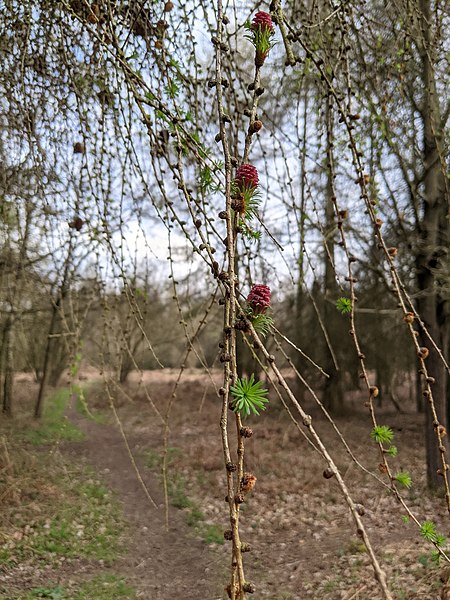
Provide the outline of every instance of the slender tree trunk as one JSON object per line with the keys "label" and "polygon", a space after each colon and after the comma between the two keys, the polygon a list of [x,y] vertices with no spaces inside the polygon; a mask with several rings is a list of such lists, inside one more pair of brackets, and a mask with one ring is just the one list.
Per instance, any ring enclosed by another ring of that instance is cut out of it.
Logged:
{"label": "slender tree trunk", "polygon": [[33,203],[28,203],[26,209],[26,214],[25,221],[19,253],[16,258],[10,249],[10,264],[16,267],[13,275],[10,294],[7,300],[11,311],[7,318],[3,333],[1,365],[1,372],[3,376],[2,389],[3,387],[3,411],[7,416],[12,416],[13,410],[13,398],[14,366],[13,362],[14,358],[14,330],[16,322],[20,321],[22,308],[21,307],[21,296],[22,290],[21,285],[24,275],[32,218],[33,218]]}
{"label": "slender tree trunk", "polygon": [[[303,129],[300,135],[303,145],[300,155],[300,208],[298,221],[299,229],[298,233],[299,237],[298,274],[294,311],[295,319],[295,329],[293,337],[294,342],[301,348],[303,344],[303,325],[305,321],[305,309],[307,298],[304,290],[305,280],[305,260],[304,249],[306,229],[305,223],[306,209],[306,155],[307,125],[308,97],[308,89],[306,88],[304,92],[303,119]],[[299,354],[295,354],[294,363],[300,372],[304,369],[304,363],[302,358]],[[299,381],[298,383],[297,393],[299,397],[303,398],[304,386]]]}
{"label": "slender tree trunk", "polygon": [[35,418],[41,418],[42,414],[44,397],[46,389],[48,385],[50,373],[50,365],[52,353],[52,346],[55,339],[51,336],[54,334],[55,326],[57,321],[59,306],[60,303],[58,298],[58,302],[55,303],[52,310],[52,315],[48,333],[43,365],[42,374],[38,395],[35,406],[34,415]]}
{"label": "slender tree trunk", "polygon": [[1,356],[3,380],[2,385],[3,407],[3,412],[6,416],[11,417],[13,413],[12,406],[13,370],[13,350],[11,341],[12,321],[9,317],[4,329],[2,343],[2,358]]}
{"label": "slender tree trunk", "polygon": [[67,292],[74,244],[74,239],[72,234],[69,240],[68,247],[61,284],[56,301],[53,306],[51,319],[48,334],[41,380],[37,399],[35,404],[34,417],[39,419],[42,415],[43,403],[46,389],[49,383],[51,372],[51,366],[52,354],[55,338],[53,337],[56,332],[56,327],[58,320],[59,312]]}
{"label": "slender tree trunk", "polygon": [[4,376],[5,354],[5,342],[6,326],[4,325],[2,329],[2,334],[0,348],[0,400],[3,412],[6,413],[4,401],[4,393],[3,389],[4,385]]}
{"label": "slender tree trunk", "polygon": [[335,303],[337,299],[338,291],[335,275],[335,245],[334,232],[336,225],[336,218],[333,200],[334,195],[333,166],[333,147],[334,137],[333,133],[332,112],[329,95],[327,97],[325,115],[327,130],[327,180],[325,194],[325,255],[324,292],[324,324],[328,334],[328,340],[324,340],[325,350],[325,357],[324,368],[330,377],[325,380],[323,403],[328,410],[335,414],[341,412],[343,407],[342,373],[338,363],[334,348],[338,346],[337,332],[335,327],[337,314]]}

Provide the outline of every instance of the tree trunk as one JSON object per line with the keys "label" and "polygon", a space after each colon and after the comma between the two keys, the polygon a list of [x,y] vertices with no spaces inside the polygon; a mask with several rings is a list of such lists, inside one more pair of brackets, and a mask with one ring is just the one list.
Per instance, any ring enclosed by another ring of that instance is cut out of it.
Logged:
{"label": "tree trunk", "polygon": [[[305,308],[307,301],[307,297],[304,290],[305,281],[305,261],[304,248],[306,232],[306,205],[307,201],[306,188],[307,184],[306,177],[306,163],[307,117],[309,105],[308,98],[308,87],[304,92],[302,144],[303,144],[300,155],[300,207],[298,223],[299,227],[298,233],[299,235],[298,276],[294,309],[295,321],[293,340],[300,349],[303,345],[304,341],[303,336],[303,331],[305,320]],[[304,368],[304,360],[299,353],[295,353],[293,361],[297,369],[302,372]],[[299,399],[303,400],[305,388],[303,384],[298,381],[297,384],[296,394]]]}
{"label": "tree trunk", "polygon": [[10,286],[10,293],[7,299],[10,311],[8,315],[4,326],[3,333],[0,370],[3,380],[0,384],[3,390],[3,411],[7,416],[12,416],[13,410],[13,397],[12,397],[14,377],[14,369],[13,365],[14,353],[14,332],[15,324],[20,321],[22,312],[21,297],[22,290],[21,285],[24,275],[30,231],[34,208],[33,203],[27,203],[26,214],[26,218],[18,257],[17,260],[9,247],[9,268],[15,267],[12,282]]}
{"label": "tree trunk", "polygon": [[334,349],[339,343],[339,333],[336,329],[336,322],[337,312],[335,305],[338,295],[338,289],[335,276],[335,238],[336,218],[333,197],[335,197],[333,176],[334,172],[333,146],[334,140],[332,114],[329,95],[327,96],[325,113],[327,128],[327,180],[325,194],[325,240],[324,309],[324,323],[329,339],[324,339],[325,351],[325,357],[324,368],[330,377],[326,379],[324,388],[323,403],[326,409],[335,414],[342,412],[343,403],[342,373]]}
{"label": "tree trunk", "polygon": [[62,307],[63,302],[67,294],[70,275],[70,270],[72,262],[72,257],[74,245],[74,240],[73,235],[70,235],[66,259],[65,258],[64,270],[60,287],[57,298],[53,305],[51,320],[49,328],[42,372],[42,377],[35,406],[34,417],[39,419],[42,415],[43,403],[46,388],[53,376],[51,367],[52,353],[55,342],[54,334],[56,333],[59,313]]}
{"label": "tree trunk", "polygon": [[57,315],[59,308],[59,300],[54,305],[52,311],[52,315],[48,333],[43,365],[41,382],[40,383],[38,395],[35,406],[34,415],[35,418],[41,418],[42,414],[44,397],[46,389],[48,385],[50,374],[50,361],[52,353],[53,335],[57,319]]}
{"label": "tree trunk", "polygon": [[3,400],[3,412],[7,417],[12,417],[12,400],[13,378],[13,350],[11,342],[12,321],[9,317],[4,329],[2,344],[2,368],[3,380],[2,384]]}
{"label": "tree trunk", "polygon": [[[420,50],[422,61],[422,79],[424,91],[423,103],[421,113],[424,131],[423,149],[424,183],[423,217],[421,223],[419,252],[416,260],[417,276],[419,293],[417,303],[418,311],[429,333],[444,355],[448,357],[448,304],[441,279],[443,261],[448,261],[449,225],[447,214],[449,197],[442,162],[443,153],[442,140],[443,136],[441,115],[432,65],[433,50],[431,25],[432,19],[429,0],[419,0],[422,38]],[[435,406],[439,423],[447,428],[448,414],[447,404],[448,384],[448,373],[442,361],[422,330],[420,338],[422,345],[429,349],[429,355],[426,361],[428,374],[435,379],[432,389]],[[426,406],[426,417],[427,477],[430,487],[438,488],[442,483],[437,473],[440,461],[435,426],[429,406]]]}

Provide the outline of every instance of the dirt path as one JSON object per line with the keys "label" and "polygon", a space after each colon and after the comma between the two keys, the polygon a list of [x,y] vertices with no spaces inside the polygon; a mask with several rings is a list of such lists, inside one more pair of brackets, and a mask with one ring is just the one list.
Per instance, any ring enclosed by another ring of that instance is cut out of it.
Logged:
{"label": "dirt path", "polygon": [[[221,566],[208,545],[194,537],[191,529],[185,524],[183,512],[171,509],[169,532],[165,527],[165,516],[161,486],[149,469],[141,468],[140,472],[148,489],[158,508],[151,504],[137,478],[119,430],[111,425],[102,425],[79,416],[74,410],[69,416],[86,435],[86,441],[65,444],[64,453],[82,459],[94,468],[98,475],[116,494],[123,507],[124,516],[129,526],[126,555],[114,564],[114,569],[125,577],[137,589],[137,597],[152,600],[220,600],[223,596],[223,584],[220,576]],[[129,443],[133,451],[135,442],[130,438]]]}

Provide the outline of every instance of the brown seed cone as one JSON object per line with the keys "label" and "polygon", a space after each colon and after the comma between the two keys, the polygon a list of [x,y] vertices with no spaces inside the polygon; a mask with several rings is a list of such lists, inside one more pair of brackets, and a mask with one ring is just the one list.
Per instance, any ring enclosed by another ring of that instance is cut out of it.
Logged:
{"label": "brown seed cone", "polygon": [[240,487],[241,491],[244,493],[248,493],[253,490],[254,487],[256,483],[257,479],[253,474],[249,473],[245,473],[241,480]]}
{"label": "brown seed cone", "polygon": [[253,431],[251,428],[247,427],[243,427],[240,429],[240,433],[242,437],[248,438],[252,437],[253,433]]}
{"label": "brown seed cone", "polygon": [[76,231],[80,231],[82,228],[84,224],[84,222],[80,217],[76,217],[70,222],[69,223],[69,227],[75,229]]}
{"label": "brown seed cone", "polygon": [[243,319],[239,319],[241,320],[236,321],[235,326],[234,324],[235,329],[240,331],[247,332],[249,331],[249,326],[245,320]]}
{"label": "brown seed cone", "polygon": [[262,121],[258,120],[255,120],[252,125],[252,132],[256,133],[257,132],[261,130],[263,126]]}

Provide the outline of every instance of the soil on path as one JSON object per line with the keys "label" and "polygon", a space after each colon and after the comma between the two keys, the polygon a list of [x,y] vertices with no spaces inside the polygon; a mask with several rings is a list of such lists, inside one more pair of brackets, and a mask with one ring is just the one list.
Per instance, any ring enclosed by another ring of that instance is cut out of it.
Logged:
{"label": "soil on path", "polygon": [[[157,507],[153,506],[137,477],[119,429],[113,426],[101,424],[84,418],[71,409],[70,418],[86,435],[85,441],[65,444],[63,452],[83,460],[94,468],[98,475],[116,494],[123,507],[123,513],[128,525],[126,545],[127,554],[114,563],[114,571],[124,575],[137,591],[137,597],[152,600],[220,600],[223,596],[223,584],[219,575],[220,565],[217,558],[206,543],[196,538],[184,521],[183,512],[171,509],[169,531],[166,530],[163,496],[161,486],[154,474],[144,467],[136,456],[138,468],[145,484]],[[131,436],[128,440],[132,452],[137,444]]]}

